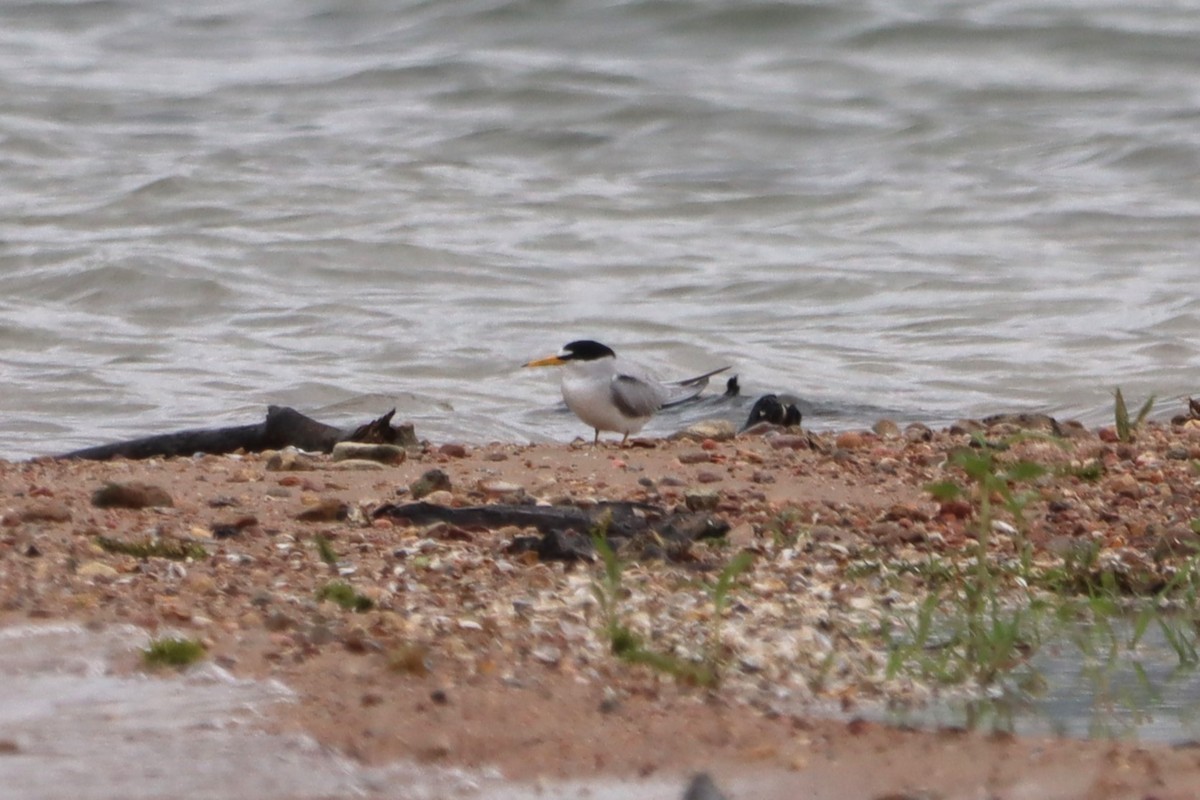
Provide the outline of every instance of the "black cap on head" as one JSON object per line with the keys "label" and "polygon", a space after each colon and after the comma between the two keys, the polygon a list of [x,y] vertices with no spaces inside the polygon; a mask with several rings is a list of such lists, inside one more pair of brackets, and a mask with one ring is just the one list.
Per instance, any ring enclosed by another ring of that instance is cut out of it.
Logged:
{"label": "black cap on head", "polygon": [[615,357],[615,352],[607,346],[592,340],[577,340],[566,344],[560,357],[564,360],[573,360],[584,361],[595,360],[607,357]]}

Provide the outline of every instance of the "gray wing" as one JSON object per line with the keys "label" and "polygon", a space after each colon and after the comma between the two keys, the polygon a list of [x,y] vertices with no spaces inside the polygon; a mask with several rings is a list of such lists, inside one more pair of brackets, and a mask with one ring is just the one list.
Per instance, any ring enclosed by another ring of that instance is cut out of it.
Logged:
{"label": "gray wing", "polygon": [[610,385],[613,402],[624,415],[631,417],[649,417],[661,408],[665,399],[662,388],[630,375],[618,374],[612,378]]}

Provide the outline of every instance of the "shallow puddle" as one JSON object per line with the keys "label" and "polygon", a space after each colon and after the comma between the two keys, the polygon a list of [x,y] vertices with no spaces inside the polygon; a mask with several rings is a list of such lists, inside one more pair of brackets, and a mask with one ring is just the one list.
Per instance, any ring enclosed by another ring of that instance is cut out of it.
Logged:
{"label": "shallow puddle", "polygon": [[70,624],[0,628],[0,784],[3,796],[33,800],[58,800],[245,797],[266,800],[337,797],[373,797],[520,800],[549,797],[606,800],[677,800],[682,794],[683,778],[631,782],[615,781],[525,785],[507,783],[490,774],[398,764],[382,768],[366,768],[303,737],[266,734],[258,725],[273,704],[290,701],[291,691],[277,682],[239,679],[212,663],[202,663],[182,674],[120,674],[116,667],[150,640],[146,632],[130,626],[94,631]]}
{"label": "shallow puddle", "polygon": [[1117,621],[1107,633],[1083,629],[1043,644],[1014,683],[1022,685],[989,699],[967,703],[948,702],[886,719],[921,726],[952,725],[984,730],[1004,730],[1023,735],[1062,735],[1078,738],[1118,738],[1172,744],[1200,741],[1200,668],[1172,646],[1158,626],[1151,624],[1135,648],[1129,646],[1134,633],[1132,621]]}

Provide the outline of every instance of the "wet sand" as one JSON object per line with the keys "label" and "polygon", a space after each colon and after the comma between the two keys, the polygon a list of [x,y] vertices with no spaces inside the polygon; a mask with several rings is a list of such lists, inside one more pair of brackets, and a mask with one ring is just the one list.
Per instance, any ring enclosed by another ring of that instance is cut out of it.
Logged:
{"label": "wet sand", "polygon": [[[1064,798],[1193,797],[1200,782],[1200,751],[1190,746],[1038,739],[953,730],[908,731],[858,719],[885,704],[920,704],[932,690],[911,680],[884,678],[880,644],[861,634],[919,598],[854,576],[853,566],[869,558],[955,557],[972,547],[970,511],[933,501],[923,487],[952,476],[946,453],[968,441],[966,432],[902,432],[886,428],[808,436],[776,431],[724,441],[641,442],[642,447],[431,443],[394,465],[349,464],[314,455],[289,470],[272,469],[270,454],[131,462],[0,462],[0,623],[10,626],[75,622],[96,633],[131,630],[196,637],[207,645],[210,666],[238,679],[276,680],[295,695],[289,702],[264,704],[252,727],[267,733],[306,737],[375,778],[353,788],[380,796],[525,796],[542,789],[558,796],[678,797],[689,774],[707,770],[730,797],[1060,797]],[[406,501],[411,484],[434,467],[449,476],[451,486],[424,499],[447,506],[529,498],[544,502],[622,500],[708,508],[732,527],[724,540],[696,542],[681,559],[631,561],[622,573],[622,618],[655,648],[686,661],[717,649],[724,666],[716,689],[681,685],[666,674],[617,660],[609,651],[593,587],[599,568],[509,553],[510,542],[529,531],[407,525],[369,515],[380,504]],[[1111,431],[1070,430],[1070,450],[1036,440],[1015,446],[1012,454],[1050,464],[1101,465],[1098,482],[1058,472],[1028,509],[1031,542],[1047,552],[1068,537],[1088,537],[1114,558],[1135,561],[1192,540],[1188,523],[1200,513],[1193,460],[1200,458],[1200,426],[1147,425],[1133,445],[1112,441]],[[466,771],[479,781],[421,793],[368,772],[412,764]],[[170,495],[170,507],[97,508],[92,493],[109,482],[150,484]],[[133,557],[102,549],[100,539],[177,541],[202,546],[208,555],[187,561]],[[754,565],[738,580],[719,624],[704,586],[742,549],[755,554]],[[344,580],[374,604],[359,614],[316,597],[331,580]],[[41,746],[33,739],[1,733],[0,773]],[[131,644],[103,667],[116,675],[143,677]],[[322,561],[316,535],[328,540],[337,563]],[[1016,429],[1009,420],[987,433],[1000,438]],[[489,774],[510,782],[485,786]]]}

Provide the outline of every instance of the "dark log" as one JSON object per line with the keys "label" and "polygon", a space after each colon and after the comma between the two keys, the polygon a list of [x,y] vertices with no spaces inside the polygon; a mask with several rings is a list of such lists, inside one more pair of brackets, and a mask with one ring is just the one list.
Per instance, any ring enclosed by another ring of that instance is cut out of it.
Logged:
{"label": "dark log", "polygon": [[416,443],[411,424],[394,427],[390,424],[395,408],[379,418],[350,430],[346,430],[318,422],[289,407],[269,406],[265,420],[261,423],[223,428],[186,430],[82,449],[55,456],[62,459],[108,460],[113,458],[142,459],[154,457],[190,456],[197,453],[225,454],[237,451],[255,452],[292,446],[302,450],[329,453],[338,442],[347,441],[408,445]]}
{"label": "dark log", "polygon": [[[415,525],[443,522],[460,527],[493,529],[508,526],[537,529],[544,537],[540,540],[520,536],[514,543],[517,550],[532,550],[545,557],[551,552],[563,551],[566,555],[550,556],[561,558],[585,558],[591,555],[591,533],[605,525],[605,534],[615,546],[627,546],[630,542],[641,557],[683,557],[692,541],[699,539],[720,537],[729,531],[729,524],[723,520],[704,513],[677,512],[645,503],[606,501],[585,508],[567,505],[545,506],[500,504],[454,508],[422,502],[384,505],[374,510],[373,516],[405,521]],[[575,535],[563,537],[567,531]],[[569,546],[560,545],[568,539]]]}

